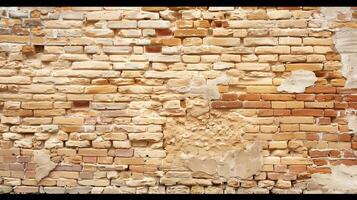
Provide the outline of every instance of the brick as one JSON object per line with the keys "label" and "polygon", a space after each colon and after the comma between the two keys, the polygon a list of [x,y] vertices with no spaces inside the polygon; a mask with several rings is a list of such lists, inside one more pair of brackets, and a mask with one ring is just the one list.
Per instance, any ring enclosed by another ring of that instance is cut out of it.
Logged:
{"label": "brick", "polygon": [[332,94],[336,93],[336,88],[331,86],[314,86],[306,88],[305,93],[319,93]]}
{"label": "brick", "polygon": [[308,158],[298,157],[284,157],[282,158],[281,159],[281,164],[295,165],[306,164],[311,164],[311,162]]}
{"label": "brick", "polygon": [[324,115],[324,111],[321,109],[293,109],[292,111],[292,115],[297,116],[322,116]]}
{"label": "brick", "polygon": [[260,100],[260,96],[262,95],[259,94],[240,94],[238,98],[238,99],[244,101],[242,100],[251,101],[258,101]]}
{"label": "brick", "polygon": [[244,38],[244,45],[247,46],[259,46],[266,45],[268,46],[273,45],[271,46],[276,45],[278,44],[278,40],[275,38],[270,38],[260,37],[258,38]]}
{"label": "brick", "polygon": [[242,102],[238,101],[214,101],[211,103],[211,107],[213,108],[220,109],[230,109],[241,108],[242,106]]}
{"label": "brick", "polygon": [[269,71],[270,69],[270,65],[266,63],[238,63],[235,65],[238,70],[253,71]]}
{"label": "brick", "polygon": [[90,12],[86,13],[86,19],[90,21],[108,20],[117,20],[121,19],[121,12],[115,11],[93,11],[95,12]]}
{"label": "brick", "polygon": [[243,108],[271,108],[271,104],[270,102],[262,101],[244,101],[243,104]]}
{"label": "brick", "polygon": [[322,70],[323,65],[322,64],[318,64],[312,63],[311,64],[305,63],[298,63],[296,64],[287,64],[286,66],[286,70],[288,71],[301,70],[314,71],[318,71]]}
{"label": "brick", "polygon": [[301,124],[300,126],[300,130],[303,131],[320,132],[325,132],[334,133],[338,132],[338,128],[337,126],[327,125],[321,125],[317,126],[315,125]]}
{"label": "brick", "polygon": [[137,22],[133,20],[123,20],[121,21],[108,21],[108,25],[107,23],[108,28],[115,29],[124,29],[133,28],[137,28]]}
{"label": "brick", "polygon": [[95,86],[87,86],[84,91],[84,93],[89,94],[106,93],[113,93],[117,91],[117,86],[109,85],[99,85]]}
{"label": "brick", "polygon": [[289,54],[290,52],[290,47],[288,46],[276,46],[272,47],[268,46],[259,46],[255,48],[255,53],[258,54]]}
{"label": "brick", "polygon": [[53,120],[53,124],[57,124],[72,125],[82,125],[84,121],[84,118],[82,117],[54,117]]}
{"label": "brick", "polygon": [[232,46],[238,46],[240,43],[240,39],[234,38],[213,38],[207,37],[203,39],[203,43],[204,45],[208,45],[225,46],[227,47]]}
{"label": "brick", "polygon": [[52,102],[42,101],[39,101],[35,102],[23,102],[21,106],[24,109],[51,109],[53,107]]}
{"label": "brick", "polygon": [[301,101],[314,101],[315,99],[315,95],[313,94],[296,94],[296,100]]}
{"label": "brick", "polygon": [[105,149],[100,149],[84,148],[80,148],[78,151],[78,155],[87,156],[107,156],[107,150]]}
{"label": "brick", "polygon": [[174,31],[174,36],[177,37],[202,37],[208,35],[208,33],[207,29],[178,29]]}
{"label": "brick", "polygon": [[148,28],[161,29],[165,29],[170,28],[171,23],[169,22],[171,21],[159,20],[140,20],[142,21],[138,21],[138,27],[141,28]]}
{"label": "brick", "polygon": [[290,101],[295,99],[295,95],[285,94],[261,94],[261,98],[262,100],[273,101]]}
{"label": "brick", "polygon": [[247,93],[277,93],[277,88],[274,86],[247,86],[246,89]]}

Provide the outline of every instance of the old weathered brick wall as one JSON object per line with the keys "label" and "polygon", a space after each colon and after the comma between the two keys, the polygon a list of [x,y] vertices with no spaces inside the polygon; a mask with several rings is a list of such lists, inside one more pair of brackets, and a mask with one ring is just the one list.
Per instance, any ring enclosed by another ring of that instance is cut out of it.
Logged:
{"label": "old weathered brick wall", "polygon": [[355,8],[282,7],[169,7],[72,7],[54,8],[8,7],[0,10],[0,193],[235,193],[314,193],[323,192],[356,193],[357,161],[356,157],[357,141],[357,117],[353,112],[357,107],[355,62],[357,58],[357,35],[354,31],[357,27]]}

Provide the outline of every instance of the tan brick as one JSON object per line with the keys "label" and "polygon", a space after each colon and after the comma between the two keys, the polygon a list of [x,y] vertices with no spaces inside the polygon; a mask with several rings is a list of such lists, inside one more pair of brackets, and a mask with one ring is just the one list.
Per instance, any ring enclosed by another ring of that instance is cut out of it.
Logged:
{"label": "tan brick", "polygon": [[87,156],[107,156],[107,149],[102,149],[86,148],[80,148],[78,151],[78,155]]}
{"label": "tan brick", "polygon": [[117,91],[117,86],[109,85],[98,85],[94,86],[88,86],[84,89],[84,93],[89,94],[106,93],[113,93]]}
{"label": "tan brick", "polygon": [[288,64],[286,65],[286,69],[287,71],[302,70],[314,71],[318,71],[322,70],[323,66],[323,64],[313,63],[309,64],[311,63],[298,63],[294,64]]}
{"label": "tan brick", "polygon": [[308,158],[300,157],[282,157],[281,160],[281,164],[295,165],[306,164],[311,164],[312,162]]}
{"label": "tan brick", "polygon": [[255,53],[258,54],[289,54],[290,52],[290,47],[288,46],[272,46],[274,47],[268,46],[259,46],[255,48]]}
{"label": "tan brick", "polygon": [[24,109],[51,109],[53,107],[52,102],[44,101],[37,101],[35,102],[22,102],[21,108],[22,107]]}
{"label": "tan brick", "polygon": [[240,43],[240,39],[234,38],[215,38],[207,37],[203,39],[203,44],[205,45],[209,45],[226,46],[238,46]]}
{"label": "tan brick", "polygon": [[82,117],[64,117],[60,116],[62,117],[54,117],[53,120],[53,124],[57,124],[70,125],[82,125],[84,122],[84,118]]}
{"label": "tan brick", "polygon": [[300,130],[303,131],[319,132],[323,132],[336,133],[338,132],[338,126],[326,125],[316,125],[304,124],[300,124]]}
{"label": "tan brick", "polygon": [[177,37],[200,37],[208,35],[208,33],[207,29],[179,29],[174,31],[174,36]]}

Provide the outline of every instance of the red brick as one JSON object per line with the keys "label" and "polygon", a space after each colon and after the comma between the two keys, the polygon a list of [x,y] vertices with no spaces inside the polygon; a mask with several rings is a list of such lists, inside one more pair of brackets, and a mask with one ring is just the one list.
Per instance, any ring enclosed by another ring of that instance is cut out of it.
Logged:
{"label": "red brick", "polygon": [[356,158],[356,155],[355,155],[354,151],[350,150],[344,150],[343,153],[344,158]]}
{"label": "red brick", "polygon": [[316,141],[319,140],[319,136],[315,133],[308,133],[306,136],[306,140],[312,141]]}
{"label": "red brick", "polygon": [[222,23],[222,27],[225,28],[229,27],[229,23],[227,21],[223,21]]}
{"label": "red brick", "polygon": [[322,150],[311,150],[309,151],[309,155],[311,158],[324,157],[328,157],[329,153],[328,149],[327,151],[325,150],[326,151]]}
{"label": "red brick", "polygon": [[329,164],[328,163],[326,159],[313,159],[313,163],[318,166],[321,166]]}
{"label": "red brick", "polygon": [[89,101],[73,101],[73,107],[80,108],[88,108],[89,106]]}
{"label": "red brick", "polygon": [[315,99],[315,95],[313,94],[296,94],[296,100],[299,101],[314,101]]}
{"label": "red brick", "polygon": [[337,158],[341,157],[341,155],[340,151],[336,150],[330,150],[328,156],[330,157]]}
{"label": "red brick", "polygon": [[330,163],[332,165],[339,165],[343,164],[349,166],[357,165],[357,159],[344,159],[342,160],[331,160]]}
{"label": "red brick", "polygon": [[243,107],[246,108],[271,108],[271,102],[265,101],[244,101],[243,103]]}
{"label": "red brick", "polygon": [[344,109],[348,108],[348,103],[346,102],[334,102],[334,107],[337,109]]}
{"label": "red brick", "polygon": [[324,113],[322,109],[293,109],[292,111],[292,115],[295,116],[323,116]]}
{"label": "red brick", "polygon": [[169,29],[156,29],[155,31],[157,36],[171,36],[173,34],[171,30]]}
{"label": "red brick", "polygon": [[331,124],[331,118],[327,117],[321,117],[323,118],[318,118],[318,124],[321,125],[327,125]]}
{"label": "red brick", "polygon": [[337,116],[337,112],[335,110],[329,109],[325,109],[324,112],[324,116],[327,117],[336,117]]}
{"label": "red brick", "polygon": [[319,94],[315,96],[315,99],[318,101],[324,102],[326,101],[330,101],[334,99],[334,95],[332,94]]}
{"label": "red brick", "polygon": [[221,99],[224,101],[236,101],[238,99],[238,95],[234,93],[224,93],[226,94],[222,94]]}
{"label": "red brick", "polygon": [[145,51],[149,53],[160,53],[162,49],[162,47],[157,45],[153,46],[145,46]]}
{"label": "red brick", "polygon": [[352,149],[355,149],[356,151],[357,147],[357,142],[353,141],[352,144]]}
{"label": "red brick", "polygon": [[220,109],[230,109],[241,108],[242,106],[242,102],[238,101],[214,101],[211,103],[211,107],[213,108]]}
{"label": "red brick", "polygon": [[290,116],[291,114],[291,110],[285,109],[275,109],[273,110],[274,114],[272,115],[277,116]]}
{"label": "red brick", "polygon": [[260,100],[260,96],[262,95],[258,94],[242,94],[240,95],[239,95],[238,99],[242,101],[246,100],[247,101],[258,101]]}
{"label": "red brick", "polygon": [[336,92],[336,88],[331,86],[314,86],[306,88],[305,93],[320,93],[331,94],[335,94]]}
{"label": "red brick", "polygon": [[357,102],[351,102],[349,103],[348,104],[348,108],[357,109]]}
{"label": "red brick", "polygon": [[331,173],[331,169],[327,167],[319,168],[308,167],[308,172],[312,174],[317,173],[329,174]]}
{"label": "red brick", "polygon": [[344,96],[343,98],[343,96],[339,94],[335,94],[334,96],[334,100],[337,101],[343,101]]}
{"label": "red brick", "polygon": [[349,125],[339,125],[338,127],[340,132],[348,132],[350,130],[348,126]]}
{"label": "red brick", "polygon": [[353,137],[349,134],[342,134],[338,135],[338,141],[345,142],[350,142],[352,138]]}
{"label": "red brick", "polygon": [[357,93],[357,89],[351,89],[340,87],[337,88],[337,93],[341,94],[339,93],[346,94],[356,94]]}

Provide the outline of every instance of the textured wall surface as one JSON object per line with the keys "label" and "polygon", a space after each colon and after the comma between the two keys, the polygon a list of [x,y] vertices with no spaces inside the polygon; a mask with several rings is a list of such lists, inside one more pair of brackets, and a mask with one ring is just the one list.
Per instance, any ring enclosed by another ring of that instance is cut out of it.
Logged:
{"label": "textured wall surface", "polygon": [[0,193],[246,193],[357,193],[357,114],[357,68],[357,9],[348,7],[338,8],[300,7],[63,7],[43,7],[31,8],[7,7],[0,10]]}

